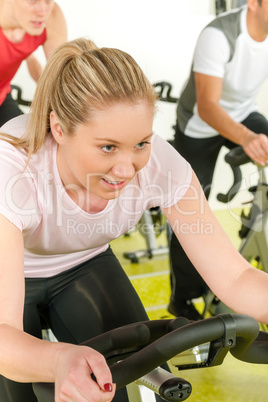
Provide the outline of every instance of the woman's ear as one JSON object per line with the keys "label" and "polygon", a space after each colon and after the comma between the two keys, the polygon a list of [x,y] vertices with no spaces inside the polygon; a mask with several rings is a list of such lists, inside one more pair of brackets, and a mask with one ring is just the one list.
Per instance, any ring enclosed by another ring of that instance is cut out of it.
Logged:
{"label": "woman's ear", "polygon": [[52,134],[55,140],[58,144],[62,144],[64,141],[64,135],[61,128],[60,124],[57,117],[54,112],[55,111],[51,111],[50,116],[50,126]]}

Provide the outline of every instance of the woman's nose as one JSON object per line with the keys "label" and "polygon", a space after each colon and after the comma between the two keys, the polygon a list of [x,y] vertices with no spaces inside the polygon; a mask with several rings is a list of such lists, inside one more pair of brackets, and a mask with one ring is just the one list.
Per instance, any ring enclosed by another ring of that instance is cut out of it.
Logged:
{"label": "woman's nose", "polygon": [[129,179],[133,178],[136,172],[133,162],[132,162],[131,158],[121,158],[116,165],[114,165],[112,170],[113,174],[116,178],[123,179]]}

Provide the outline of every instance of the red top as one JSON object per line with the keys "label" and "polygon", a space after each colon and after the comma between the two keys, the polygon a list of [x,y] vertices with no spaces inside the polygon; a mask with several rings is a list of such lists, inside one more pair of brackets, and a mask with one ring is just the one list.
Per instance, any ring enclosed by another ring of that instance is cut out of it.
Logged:
{"label": "red top", "polygon": [[24,60],[32,53],[41,45],[46,41],[46,28],[41,35],[37,36],[31,36],[26,33],[21,43],[14,43],[10,41],[4,34],[0,27],[0,105],[2,104],[6,97],[11,91],[10,83],[19,68],[20,64]]}

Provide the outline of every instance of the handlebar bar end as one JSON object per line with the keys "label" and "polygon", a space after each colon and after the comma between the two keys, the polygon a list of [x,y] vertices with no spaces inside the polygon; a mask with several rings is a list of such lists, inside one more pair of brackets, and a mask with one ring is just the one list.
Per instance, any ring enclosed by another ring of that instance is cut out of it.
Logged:
{"label": "handlebar bar end", "polygon": [[170,379],[164,382],[159,389],[159,395],[164,399],[171,402],[178,401],[183,401],[187,399],[191,394],[192,390],[192,388],[191,384],[187,381],[181,378],[179,378],[174,379]]}

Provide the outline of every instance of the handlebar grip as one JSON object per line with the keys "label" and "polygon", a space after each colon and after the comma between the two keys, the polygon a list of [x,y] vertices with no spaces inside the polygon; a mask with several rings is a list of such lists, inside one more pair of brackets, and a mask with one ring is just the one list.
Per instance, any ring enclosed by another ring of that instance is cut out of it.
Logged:
{"label": "handlebar grip", "polygon": [[[189,324],[189,320],[183,317],[165,320],[155,320],[136,323],[131,324],[108,331],[84,342],[81,344],[90,347],[98,351],[107,357],[108,357],[111,352],[123,349],[128,350],[145,344],[150,343],[175,329],[176,329]],[[121,361],[121,358],[117,359]]]}
{"label": "handlebar grip", "polygon": [[165,81],[161,82],[158,82],[152,85],[156,88],[156,91],[159,97],[159,100],[170,103],[176,103],[178,100],[178,98],[171,96],[172,87],[171,83]]}
{"label": "handlebar grip", "polygon": [[136,323],[114,329],[86,341],[82,345],[90,347],[96,350],[105,355],[114,350],[120,349],[131,348],[142,345],[146,343],[150,340],[150,331],[146,325],[142,323]]}
{"label": "handlebar grip", "polygon": [[[172,358],[173,356],[202,343],[211,342],[219,339],[224,335],[226,327],[224,319],[219,315],[202,321],[193,322],[183,327],[173,331],[150,344],[126,359],[112,366],[111,369],[113,377],[113,381],[117,383],[117,388],[120,388],[151,371],[157,366],[161,365]],[[237,348],[238,346],[237,358],[244,353],[245,345],[248,347],[255,339],[259,332],[259,327],[257,321],[252,317],[244,315],[236,315],[222,314],[222,317],[230,316],[234,318],[234,323],[238,325],[236,333],[237,337]],[[268,357],[266,354],[266,361],[268,361]]]}
{"label": "handlebar grip", "polygon": [[236,166],[230,165],[231,168],[233,173],[233,183],[230,188],[226,194],[220,193],[217,196],[218,201],[219,201],[223,203],[227,203],[231,201],[235,196],[238,192],[241,185],[242,178],[242,174],[239,166]]}
{"label": "handlebar grip", "polygon": [[[263,364],[268,364],[268,333],[266,332],[260,331],[254,342],[249,344],[244,340],[240,340],[235,348],[230,350],[233,356],[240,360],[250,363]],[[236,322],[239,327],[241,318],[241,317],[238,315]],[[247,334],[249,330],[247,327]],[[245,327],[244,330],[245,332]]]}
{"label": "handlebar grip", "polygon": [[240,166],[246,163],[250,162],[250,158],[244,151],[242,147],[238,146],[229,151],[225,156],[225,160],[230,166],[232,170],[233,176],[233,183],[230,188],[226,194],[220,193],[217,196],[218,201],[223,203],[227,203],[231,201],[239,191],[241,185],[242,175],[241,171]]}
{"label": "handlebar grip", "polygon": [[251,160],[247,154],[245,152],[241,146],[239,146],[230,150],[225,156],[225,161],[229,164],[234,167],[237,167],[247,163],[251,161]]}
{"label": "handlebar grip", "polygon": [[[177,329],[162,337],[126,359],[112,366],[111,369],[113,377],[113,381],[117,384],[117,388],[120,388],[153,370],[155,367],[160,366],[165,362],[169,360],[175,355],[194,346],[198,343],[204,343],[208,341],[217,339],[222,336],[224,329],[223,322],[216,317],[212,317],[203,321],[194,322],[181,328]],[[190,327],[195,327],[195,330],[190,331]]]}

